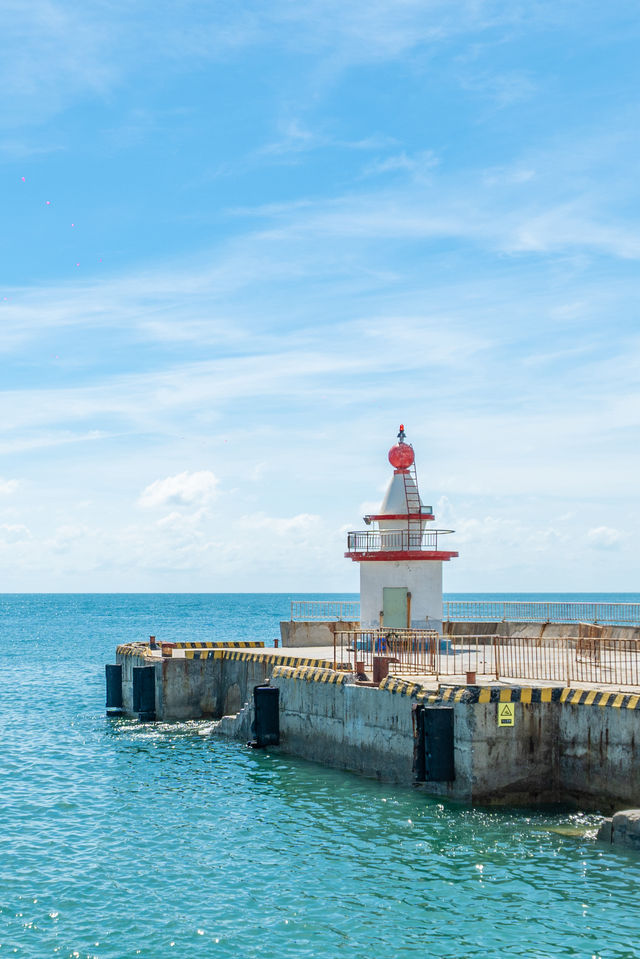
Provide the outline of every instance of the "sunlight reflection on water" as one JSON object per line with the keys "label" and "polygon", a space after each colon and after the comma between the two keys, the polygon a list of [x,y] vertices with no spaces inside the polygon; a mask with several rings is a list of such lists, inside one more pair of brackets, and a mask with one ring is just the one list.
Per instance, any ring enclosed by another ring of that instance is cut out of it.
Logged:
{"label": "sunlight reflection on water", "polygon": [[[362,957],[429,956],[634,956],[637,931],[635,881],[638,865],[633,857],[598,845],[589,836],[599,818],[575,813],[474,809],[429,800],[414,791],[372,782],[281,755],[251,750],[210,737],[212,722],[144,725],[104,717],[104,662],[111,661],[117,640],[147,630],[144,601],[122,597],[43,597],[4,598],[1,790],[4,817],[0,843],[0,954],[39,958],[47,956],[111,957],[228,956]],[[206,638],[219,598],[195,598],[188,616],[195,638]],[[252,614],[251,597],[242,597],[245,633],[255,616],[257,633],[265,634],[280,615],[275,599],[270,621],[265,621],[265,598]],[[154,600],[168,624],[184,615],[185,596],[177,613],[168,597]]]}

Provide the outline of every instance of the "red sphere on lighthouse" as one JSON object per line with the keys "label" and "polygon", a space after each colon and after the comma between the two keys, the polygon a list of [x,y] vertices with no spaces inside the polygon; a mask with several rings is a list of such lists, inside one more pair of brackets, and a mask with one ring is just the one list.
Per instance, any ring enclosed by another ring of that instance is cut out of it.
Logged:
{"label": "red sphere on lighthouse", "polygon": [[397,470],[407,470],[413,465],[415,457],[412,446],[404,442],[405,438],[404,426],[401,423],[398,435],[398,443],[389,450],[388,457],[390,463]]}
{"label": "red sphere on lighthouse", "polygon": [[404,470],[408,469],[414,463],[414,452],[411,446],[407,444],[399,444],[394,446],[389,450],[388,457],[390,463],[395,469]]}

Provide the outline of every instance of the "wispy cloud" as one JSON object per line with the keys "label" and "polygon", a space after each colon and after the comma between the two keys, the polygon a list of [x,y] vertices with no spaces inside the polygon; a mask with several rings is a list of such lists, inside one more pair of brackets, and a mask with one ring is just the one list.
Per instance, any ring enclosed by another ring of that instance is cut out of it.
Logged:
{"label": "wispy cloud", "polygon": [[463,89],[493,106],[499,109],[512,106],[533,97],[537,89],[537,85],[531,76],[521,71],[493,72],[476,72],[470,71],[462,75],[460,81]]}
{"label": "wispy cloud", "polygon": [[382,158],[375,159],[366,165],[363,172],[363,176],[372,176],[390,173],[407,173],[415,175],[419,173],[426,173],[435,168],[440,162],[437,156],[431,151],[422,151],[411,156],[404,151]]}
{"label": "wispy cloud", "polygon": [[68,105],[70,101],[91,96],[103,96],[117,79],[119,73],[112,53],[116,42],[113,21],[99,15],[97,6],[59,3],[54,0],[35,0],[27,4],[9,0],[3,4],[4,54],[0,71],[0,83],[4,92],[2,113],[5,124],[21,124],[41,121]]}
{"label": "wispy cloud", "polygon": [[0,540],[5,544],[14,544],[28,542],[33,538],[30,530],[23,524],[9,524],[5,523],[0,525]]}
{"label": "wispy cloud", "polygon": [[625,538],[625,534],[621,531],[617,529],[605,526],[600,526],[589,530],[587,534],[589,545],[596,549],[613,549],[618,547]]}
{"label": "wispy cloud", "polygon": [[316,0],[302,5],[276,0],[267,6],[251,2],[238,6],[215,3],[206,7],[194,1],[181,4],[139,2],[134,5],[116,0],[110,3],[49,0],[33,0],[29,4],[8,0],[3,5],[5,52],[0,78],[5,95],[4,121],[16,124],[40,122],[75,102],[94,98],[105,99],[138,69],[186,71],[209,61],[227,61],[239,52],[258,47],[302,51],[326,65],[322,69],[341,70],[354,65],[393,60],[413,50],[438,45],[457,35],[478,35],[501,28],[524,29],[527,24],[558,16],[551,4],[528,5],[497,0],[464,0],[453,7],[442,0],[433,0],[426,4],[416,0],[339,3],[334,0]]}
{"label": "wispy cloud", "polygon": [[[356,583],[340,562],[344,529],[358,522],[358,502],[375,497],[388,480],[386,450],[403,419],[415,444],[426,501],[448,494],[437,521],[457,527],[467,576],[508,575],[514,570],[603,570],[599,546],[608,548],[606,569],[630,575],[639,524],[635,478],[640,470],[640,342],[637,335],[638,256],[637,109],[627,94],[630,76],[613,59],[628,41],[610,8],[499,0],[377,0],[244,3],[101,0],[9,0],[4,7],[4,148],[10,185],[2,262],[9,280],[0,297],[0,451],[13,459],[0,486],[0,555],[4,577],[20,569],[57,586],[89,570],[101,586],[166,586],[234,588]],[[55,186],[61,209],[84,209],[82,230],[42,225],[43,184]],[[110,252],[93,272],[71,245]],[[600,43],[599,70],[582,70]]]}
{"label": "wispy cloud", "polygon": [[140,495],[139,505],[146,508],[154,508],[170,506],[202,506],[209,503],[215,496],[217,491],[218,479],[211,471],[205,470],[192,473],[186,472],[155,481],[147,486]]}

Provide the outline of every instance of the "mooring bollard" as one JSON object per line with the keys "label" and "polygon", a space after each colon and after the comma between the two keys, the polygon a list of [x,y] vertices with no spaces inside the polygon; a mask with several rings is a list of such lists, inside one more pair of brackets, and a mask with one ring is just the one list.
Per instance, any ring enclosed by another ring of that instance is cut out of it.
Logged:
{"label": "mooring bollard", "polygon": [[373,682],[379,684],[382,680],[388,676],[390,658],[385,656],[373,656]]}
{"label": "mooring bollard", "polygon": [[149,645],[151,649],[157,649],[156,638],[155,636],[150,636]]}

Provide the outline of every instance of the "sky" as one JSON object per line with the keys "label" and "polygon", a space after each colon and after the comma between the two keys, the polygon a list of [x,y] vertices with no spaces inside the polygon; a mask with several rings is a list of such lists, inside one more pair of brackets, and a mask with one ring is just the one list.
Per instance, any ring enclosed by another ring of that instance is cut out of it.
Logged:
{"label": "sky", "polygon": [[392,472],[386,457],[402,421],[415,451],[421,494],[460,556],[444,566],[445,592],[638,591],[640,523],[640,196],[639,11],[634,3],[532,0],[237,0],[0,0],[3,27],[0,93],[0,591],[350,592],[358,589],[358,565],[345,558],[346,534],[379,505]]}

